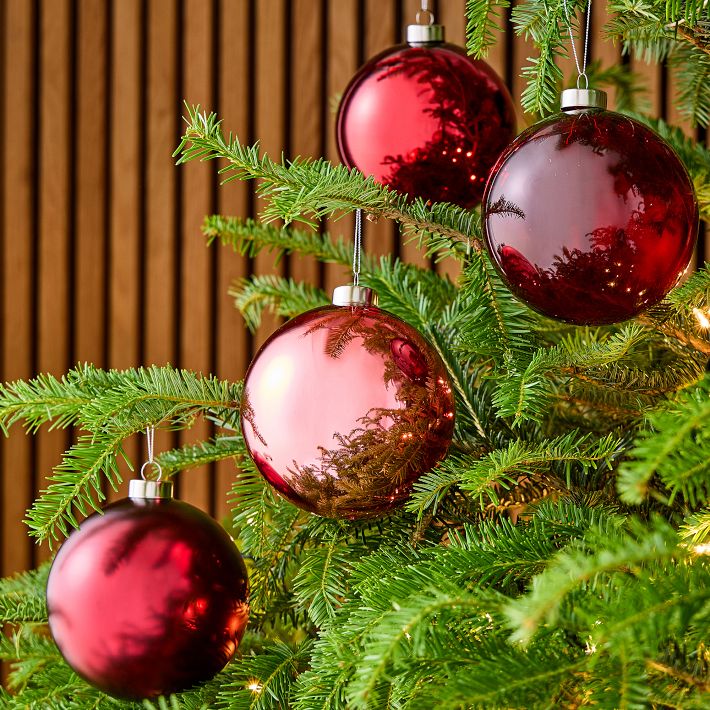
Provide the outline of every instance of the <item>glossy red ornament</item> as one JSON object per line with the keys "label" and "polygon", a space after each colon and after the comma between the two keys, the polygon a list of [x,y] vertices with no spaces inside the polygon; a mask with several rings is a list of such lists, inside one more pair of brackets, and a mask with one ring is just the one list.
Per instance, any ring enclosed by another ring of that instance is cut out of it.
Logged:
{"label": "glossy red ornament", "polygon": [[496,74],[485,62],[471,58],[459,47],[443,42],[417,46],[401,45],[390,48],[367,62],[354,77],[344,92],[337,118],[337,143],[341,159],[347,167],[355,168],[402,193],[432,201],[447,201],[469,209],[480,203],[488,173],[499,155],[515,135],[515,112],[509,92]]}
{"label": "glossy red ornament", "polygon": [[274,333],[261,348],[250,367],[245,380],[242,411],[242,429],[251,456],[265,479],[280,493],[300,508],[327,517],[361,518],[381,515],[406,501],[413,482],[445,456],[452,437],[454,422],[454,398],[444,363],[427,341],[412,327],[386,311],[370,306],[329,306],[309,311],[291,320]]}
{"label": "glossy red ornament", "polygon": [[180,691],[211,678],[224,667],[236,651],[248,620],[248,579],[245,565],[234,543],[223,528],[197,508],[173,499],[130,498],[108,506],[102,514],[91,515],[62,545],[51,568],[46,592],[51,633],[68,664],[85,680],[110,695],[135,700]]}
{"label": "glossy red ornament", "polygon": [[697,236],[698,211],[691,179],[674,150],[655,132],[627,116],[596,108],[555,115],[523,132],[500,158],[492,171],[484,198],[484,228],[489,253],[512,292],[532,308],[548,316],[577,324],[607,324],[629,319],[661,300],[678,282],[690,260]]}

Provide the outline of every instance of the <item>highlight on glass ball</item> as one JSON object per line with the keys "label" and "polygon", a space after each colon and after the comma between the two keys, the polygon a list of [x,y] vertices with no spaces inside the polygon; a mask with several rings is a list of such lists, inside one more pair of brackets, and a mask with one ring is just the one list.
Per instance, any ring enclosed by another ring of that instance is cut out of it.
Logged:
{"label": "highlight on glass ball", "polygon": [[46,589],[50,631],[66,662],[85,680],[110,695],[133,701],[184,690],[213,677],[231,660],[241,640],[248,620],[248,575],[242,558],[228,534],[213,519],[192,506],[176,500],[133,497],[108,506],[103,513],[91,515],[62,545],[52,565]]}
{"label": "highlight on glass ball", "polygon": [[415,329],[389,313],[371,305],[322,307],[299,315],[276,331],[262,347],[246,375],[242,406],[242,429],[249,452],[262,475],[278,492],[300,508],[322,516],[352,519],[380,516],[405,502],[415,481],[445,456],[452,438],[454,422],[454,397],[445,366],[438,354]]}
{"label": "highlight on glass ball", "polygon": [[[374,57],[359,70],[344,92],[337,119],[337,143],[342,163],[402,193],[434,201],[446,201],[467,208],[479,205],[490,169],[515,134],[515,112],[509,92],[495,72],[485,62],[469,57],[462,48],[442,41],[398,45]],[[412,25],[416,29],[442,28],[438,25],[422,26]]]}
{"label": "highlight on glass ball", "polygon": [[484,198],[484,230],[489,254],[513,293],[534,309],[550,317],[577,324],[601,325],[627,320],[658,302],[676,285],[690,262],[697,235],[698,211],[692,181],[675,151],[652,130],[625,115],[580,103],[605,103],[603,92],[571,90],[566,111],[526,129],[500,158],[491,174]]}

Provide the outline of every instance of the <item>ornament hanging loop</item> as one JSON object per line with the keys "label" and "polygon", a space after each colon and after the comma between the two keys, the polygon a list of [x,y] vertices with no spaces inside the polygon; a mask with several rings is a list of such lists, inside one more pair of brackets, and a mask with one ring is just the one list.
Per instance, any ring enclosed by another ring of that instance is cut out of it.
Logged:
{"label": "ornament hanging loop", "polygon": [[[579,56],[577,52],[567,0],[563,0],[563,6],[568,27],[571,47],[578,75],[577,80],[577,89],[587,90],[589,87],[588,77],[586,73],[589,42],[589,35],[591,20],[591,16],[592,0],[588,0],[587,4],[584,41],[582,65],[580,66]],[[585,83],[582,87],[582,79]]]}
{"label": "ornament hanging loop", "polygon": [[[148,455],[148,459],[143,464],[140,470],[140,475],[143,480],[153,480],[159,483],[162,479],[162,468],[158,462],[154,460],[154,443],[155,427],[151,425],[146,428],[146,436]],[[147,479],[145,473],[151,468],[157,473],[157,477],[153,479]]]}

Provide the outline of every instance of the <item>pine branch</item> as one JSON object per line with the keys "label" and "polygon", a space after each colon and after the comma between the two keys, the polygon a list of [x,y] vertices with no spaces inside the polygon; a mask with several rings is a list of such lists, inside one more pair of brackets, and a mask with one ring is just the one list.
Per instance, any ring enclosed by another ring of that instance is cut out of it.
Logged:
{"label": "pine branch", "polygon": [[[243,220],[237,217],[224,217],[216,215],[206,218],[201,229],[211,245],[217,239],[224,246],[229,246],[237,253],[253,258],[262,251],[275,252],[278,260],[283,255],[289,255],[295,253],[306,256],[312,256],[322,263],[334,263],[349,267],[352,263],[352,244],[341,236],[336,238],[328,234],[302,230],[291,227],[279,227],[249,219]],[[375,259],[368,254],[362,254],[361,261],[363,271],[371,271],[375,265]]]}
{"label": "pine branch", "polygon": [[[117,459],[123,455],[121,447],[123,440],[151,425],[170,422],[175,426],[186,426],[198,413],[220,415],[238,408],[242,385],[199,376],[167,367],[120,371],[112,371],[104,378],[100,370],[93,369],[89,372],[94,380],[111,380],[113,386],[103,390],[96,389],[75,417],[83,427],[93,433],[81,436],[67,452],[49,480],[49,484],[28,512],[26,521],[30,528],[30,534],[42,540],[57,540],[60,533],[66,536],[69,526],[78,527],[76,513],[86,514],[92,510],[98,510],[105,497],[101,482],[105,480],[116,490],[121,478]],[[14,417],[33,417],[37,406],[35,392],[30,392],[26,401],[14,401]],[[69,381],[68,390],[75,385]]]}
{"label": "pine branch", "polygon": [[195,468],[225,459],[241,457],[244,453],[242,439],[231,435],[219,435],[211,440],[163,452],[156,456],[157,463],[161,466],[164,476],[170,477],[180,471]]}
{"label": "pine branch", "polygon": [[667,561],[684,555],[676,545],[677,537],[669,526],[657,521],[652,527],[633,525],[627,534],[610,538],[607,531],[599,531],[599,537],[605,544],[598,543],[591,553],[582,545],[572,545],[558,554],[544,572],[534,578],[530,592],[524,597],[509,602],[505,609],[514,640],[528,642],[543,624],[554,626],[558,620],[563,602],[576,589],[595,580],[601,580],[603,576],[651,562]]}
{"label": "pine branch", "polygon": [[255,332],[261,324],[263,313],[266,309],[278,316],[293,317],[306,311],[329,304],[330,300],[322,289],[276,275],[253,275],[232,284],[228,292],[235,300],[235,306],[243,316],[250,331]]}
{"label": "pine branch", "polygon": [[326,161],[297,159],[277,163],[259,154],[259,146],[245,147],[232,134],[225,140],[220,123],[215,114],[200,113],[200,106],[188,107],[186,120],[187,128],[180,144],[174,154],[180,164],[195,160],[225,159],[228,164],[219,171],[228,177],[223,181],[260,179],[257,191],[268,203],[262,214],[265,223],[281,218],[287,224],[296,220],[315,226],[316,222],[326,216],[345,213],[360,209],[376,217],[393,219],[415,230],[447,235],[453,238],[473,242],[478,249],[481,245],[473,236],[477,219],[476,214],[443,202],[429,206],[421,197],[411,201],[353,170],[331,165]]}
{"label": "pine branch", "polygon": [[467,25],[466,29],[467,37],[467,52],[479,60],[487,55],[487,50],[496,43],[497,38],[496,34],[501,32],[498,26],[502,11],[511,6],[508,0],[467,0],[466,7]]}
{"label": "pine branch", "polygon": [[618,487],[621,498],[628,503],[639,504],[649,494],[651,477],[658,476],[663,486],[670,490],[669,506],[678,495],[693,507],[706,502],[710,496],[710,464],[707,453],[710,442],[708,436],[710,417],[710,377],[706,376],[698,385],[683,392],[678,399],[647,414],[648,428],[640,433],[631,452],[631,458],[621,466]]}
{"label": "pine branch", "polygon": [[45,594],[46,582],[50,565],[46,563],[35,570],[21,573],[9,578],[0,579],[0,624],[6,622],[16,623],[43,622],[47,621],[47,614]]}

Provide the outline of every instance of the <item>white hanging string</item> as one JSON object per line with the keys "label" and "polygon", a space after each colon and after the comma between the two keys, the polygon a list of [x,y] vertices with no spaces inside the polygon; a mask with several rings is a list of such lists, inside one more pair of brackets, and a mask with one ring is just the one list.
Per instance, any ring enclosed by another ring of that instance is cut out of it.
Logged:
{"label": "white hanging string", "polygon": [[362,209],[357,209],[355,213],[355,230],[354,237],[353,260],[352,270],[353,272],[353,284],[358,287],[361,267],[362,234]]}
{"label": "white hanging string", "polygon": [[157,479],[159,482],[162,477],[162,469],[159,463],[154,460],[154,443],[155,427],[151,425],[146,428],[146,436],[148,459],[142,466],[140,472],[142,478],[146,481],[145,471],[147,467],[154,467],[158,474]]}
{"label": "white hanging string", "polygon": [[584,78],[584,89],[589,88],[589,81],[586,73],[591,19],[591,14],[592,0],[588,0],[586,15],[586,24],[584,42],[582,67],[580,67],[579,57],[576,49],[571,20],[567,3],[567,0],[563,0],[563,5],[569,33],[571,46],[576,67],[578,73],[577,82],[577,88],[581,89],[580,83]]}

